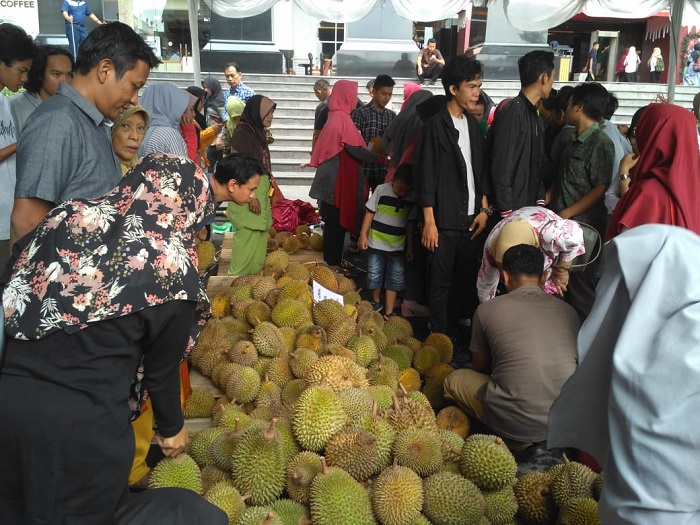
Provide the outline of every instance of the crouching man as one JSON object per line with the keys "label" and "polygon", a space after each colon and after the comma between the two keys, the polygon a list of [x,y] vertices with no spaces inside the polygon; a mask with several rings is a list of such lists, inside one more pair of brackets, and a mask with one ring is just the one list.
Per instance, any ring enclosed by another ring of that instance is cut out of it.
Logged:
{"label": "crouching man", "polygon": [[576,344],[579,325],[575,310],[563,301],[542,291],[544,259],[540,249],[522,244],[508,248],[503,257],[503,275],[507,293],[479,306],[473,319],[470,347],[473,369],[459,369],[450,374],[444,382],[445,397],[452,399],[470,416],[481,421],[502,438],[514,452],[546,440],[549,410],[566,380],[574,373],[576,366]]}

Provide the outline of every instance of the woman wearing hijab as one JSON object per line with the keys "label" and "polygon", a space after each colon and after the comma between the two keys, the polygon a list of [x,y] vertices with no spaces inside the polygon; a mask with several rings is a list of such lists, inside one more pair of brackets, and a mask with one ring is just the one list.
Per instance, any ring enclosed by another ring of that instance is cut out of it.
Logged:
{"label": "woman wearing hijab", "polygon": [[358,82],[346,80],[340,80],[335,83],[328,107],[328,119],[319,136],[312,154],[309,165],[317,168],[308,196],[318,200],[320,213],[325,223],[324,232],[324,259],[327,264],[337,267],[342,261],[343,246],[346,232],[359,237],[362,213],[368,194],[368,188],[360,173],[360,162],[377,163],[382,166],[386,165],[386,158],[367,149],[362,136],[350,117],[350,112],[355,108],[358,92]]}
{"label": "woman wearing hijab", "polygon": [[126,175],[127,171],[136,164],[138,157],[138,151],[143,140],[147,129],[149,125],[149,117],[148,113],[142,106],[137,104],[124,111],[114,123],[111,129],[111,133],[113,149],[119,160],[121,167],[123,176]]}
{"label": "woman wearing hijab", "polygon": [[625,525],[696,524],[700,518],[700,484],[697,473],[700,469],[700,435],[697,430],[700,398],[700,368],[697,363],[700,347],[700,275],[697,265],[700,254],[700,237],[686,230],[665,225],[647,224],[621,234],[606,245],[602,276],[595,304],[578,337],[578,369],[563,387],[550,412],[547,447],[575,447],[592,455],[603,468],[604,482],[599,504],[600,521],[605,524]]}
{"label": "woman wearing hijab", "polygon": [[276,105],[272,100],[259,94],[250,98],[243,111],[240,120],[231,137],[230,148],[232,152],[245,153],[252,155],[261,160],[265,171],[261,179],[254,198],[245,208],[229,204],[226,215],[236,229],[233,239],[231,261],[228,273],[232,275],[250,275],[258,272],[263,268],[267,245],[267,232],[272,225],[271,200],[273,188],[270,155],[266,131],[271,124]]}
{"label": "woman wearing hijab", "polygon": [[222,123],[217,123],[207,126],[205,117],[202,112],[206,99],[206,93],[203,89],[196,86],[189,86],[186,90],[191,94],[197,98],[193,108],[194,112],[194,120],[190,126],[183,126],[183,135],[189,152],[193,142],[192,129],[196,136],[197,160],[191,156],[189,157],[203,168],[209,168],[209,163],[206,154],[206,148],[214,142],[221,131],[222,127]]}
{"label": "woman wearing hijab", "polygon": [[607,239],[611,239],[626,229],[630,229],[642,224],[655,223],[680,226],[700,234],[700,179],[695,175],[700,174],[700,158],[698,151],[696,128],[697,124],[693,114],[682,107],[670,104],[650,104],[639,119],[635,132],[639,155],[630,173],[621,173],[620,177],[630,178],[629,189],[618,202],[607,231]]}
{"label": "woman wearing hijab", "polygon": [[213,76],[207,76],[202,81],[202,87],[208,95],[204,105],[204,114],[206,118],[206,122],[208,126],[214,125],[214,120],[223,123],[224,121],[224,96],[220,82]]}
{"label": "woman wearing hijab", "polygon": [[[0,502],[0,523],[115,523],[126,495],[127,481],[134,456],[134,439],[128,417],[140,404],[127,403],[130,389],[138,393],[147,388],[158,425],[157,441],[166,457],[181,454],[188,440],[180,403],[179,366],[208,316],[208,300],[197,274],[195,234],[215,213],[213,190],[203,172],[185,158],[151,154],[134,166],[111,193],[100,199],[69,201],[53,209],[31,235],[26,236],[23,249],[4,287],[3,300],[7,345],[0,383],[0,397],[11,402],[0,404]],[[199,523],[203,516],[182,517],[180,523]]]}
{"label": "woman wearing hijab", "polygon": [[615,72],[617,76],[617,81],[624,81],[625,69],[625,60],[629,52],[630,47],[626,47],[618,60],[615,67]]}
{"label": "woman wearing hijab", "polygon": [[626,78],[626,82],[633,83],[637,81],[637,69],[641,61],[636,52],[636,48],[634,46],[630,46],[628,53],[625,58],[623,63]]}
{"label": "woman wearing hijab", "polygon": [[688,56],[685,69],[683,80],[684,85],[700,86],[700,41],[693,45],[693,49]]}
{"label": "woman wearing hijab", "polygon": [[224,130],[223,150],[229,154],[231,151],[231,139],[235,130],[239,123],[243,112],[245,108],[245,103],[240,99],[236,97],[229,97],[226,104],[226,110],[229,118],[225,125]]}
{"label": "woman wearing hijab", "polygon": [[650,73],[650,78],[652,83],[659,83],[661,74],[664,70],[664,64],[662,55],[659,47],[655,47],[649,60],[647,65],[648,65]]}
{"label": "woman wearing hijab", "polygon": [[[164,153],[186,157],[188,156],[187,147],[181,131],[182,117],[187,114],[197,101],[196,97],[172,84],[166,83],[158,83],[147,87],[142,97],[142,105],[150,115],[151,121],[138,153],[140,158],[151,153]],[[187,117],[191,121],[193,114]]]}
{"label": "woman wearing hijab", "polygon": [[420,130],[422,126],[422,121],[416,109],[417,106],[432,96],[430,91],[420,89],[412,94],[397,117],[393,119],[385,131],[383,145],[384,151],[391,155],[385,183],[391,181],[398,166],[405,163],[412,164],[413,160],[413,154]]}
{"label": "woman wearing hijab", "polygon": [[422,90],[422,88],[419,84],[411,83],[407,83],[403,85],[403,101],[400,109],[403,111],[412,95]]}

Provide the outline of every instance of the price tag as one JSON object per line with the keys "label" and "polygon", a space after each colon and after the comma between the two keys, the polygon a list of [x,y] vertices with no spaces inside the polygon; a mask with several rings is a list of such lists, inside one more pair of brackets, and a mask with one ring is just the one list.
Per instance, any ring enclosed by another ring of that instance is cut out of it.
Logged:
{"label": "price tag", "polygon": [[313,296],[314,302],[318,302],[327,299],[331,299],[343,305],[344,305],[344,301],[342,296],[329,290],[321,285],[317,281],[312,281]]}

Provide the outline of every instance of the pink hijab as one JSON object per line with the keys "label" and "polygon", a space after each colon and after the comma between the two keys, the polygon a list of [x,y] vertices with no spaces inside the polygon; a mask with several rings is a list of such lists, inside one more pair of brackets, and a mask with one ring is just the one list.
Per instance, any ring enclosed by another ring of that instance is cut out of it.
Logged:
{"label": "pink hijab", "polygon": [[345,145],[358,146],[366,146],[360,132],[354,124],[349,113],[356,107],[358,88],[357,82],[346,80],[339,80],[334,85],[328,106],[329,112],[328,119],[321,132],[316,143],[310,162],[310,166],[317,167],[323,162],[340,153]]}
{"label": "pink hijab", "polygon": [[406,83],[403,87],[403,102],[401,108],[402,111],[406,104],[412,95],[422,89],[420,85],[413,83]]}

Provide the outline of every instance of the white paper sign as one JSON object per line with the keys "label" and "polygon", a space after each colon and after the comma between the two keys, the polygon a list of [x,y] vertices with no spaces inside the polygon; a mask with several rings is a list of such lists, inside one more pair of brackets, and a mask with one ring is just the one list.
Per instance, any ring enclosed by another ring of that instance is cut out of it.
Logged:
{"label": "white paper sign", "polygon": [[342,296],[329,290],[321,285],[317,281],[312,281],[313,294],[313,298],[314,302],[318,302],[325,299],[330,299],[334,300],[344,306],[344,301]]}

